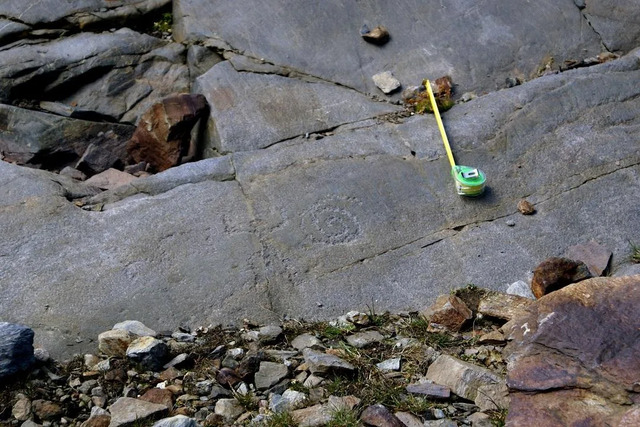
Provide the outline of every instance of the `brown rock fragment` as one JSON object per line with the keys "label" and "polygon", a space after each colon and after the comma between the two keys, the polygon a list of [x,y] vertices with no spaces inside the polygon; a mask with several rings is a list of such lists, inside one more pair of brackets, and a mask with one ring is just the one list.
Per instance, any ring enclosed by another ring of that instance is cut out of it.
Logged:
{"label": "brown rock fragment", "polygon": [[531,215],[535,213],[536,211],[534,205],[525,199],[523,199],[518,202],[517,207],[518,211],[524,215]]}
{"label": "brown rock fragment", "polygon": [[361,34],[364,40],[373,44],[382,45],[386,43],[390,39],[390,34],[388,30],[383,26],[377,26],[372,30],[365,32]]}
{"label": "brown rock fragment", "polygon": [[108,427],[110,424],[111,419],[110,415],[97,415],[91,417],[87,420],[82,423],[80,427]]}
{"label": "brown rock fragment", "polygon": [[58,417],[62,414],[62,408],[57,404],[53,402],[39,399],[32,402],[32,410],[35,415],[41,420],[45,421],[52,420]]}
{"label": "brown rock fragment", "polygon": [[379,404],[373,405],[366,408],[361,415],[361,419],[365,424],[377,427],[406,427],[406,425],[401,421],[383,405]]}
{"label": "brown rock fragment", "polygon": [[431,324],[453,331],[458,331],[466,321],[472,318],[472,312],[461,299],[454,295],[443,295],[438,298],[434,304],[421,312],[420,315],[429,320]]}
{"label": "brown rock fragment", "polygon": [[139,399],[142,400],[153,403],[165,405],[170,409],[173,407],[173,393],[169,390],[165,389],[153,388],[143,394]]}
{"label": "brown rock fragment", "polygon": [[539,264],[534,271],[531,287],[533,293],[538,299],[547,294],[562,288],[568,285],[591,277],[588,267],[584,263],[564,258],[552,257]]}
{"label": "brown rock fragment", "polygon": [[205,97],[199,94],[183,94],[169,97],[154,105],[142,116],[134,133],[127,145],[127,151],[129,155],[136,163],[144,161],[157,171],[162,171],[179,164],[182,157],[188,155],[190,148],[190,132],[198,120],[206,114],[208,108]]}

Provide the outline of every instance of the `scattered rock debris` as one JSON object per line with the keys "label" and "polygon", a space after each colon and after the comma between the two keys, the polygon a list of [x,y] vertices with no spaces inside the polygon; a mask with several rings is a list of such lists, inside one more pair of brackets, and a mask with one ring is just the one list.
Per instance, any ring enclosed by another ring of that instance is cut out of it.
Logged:
{"label": "scattered rock debris", "polygon": [[[353,311],[330,322],[309,322],[287,318],[278,325],[259,326],[246,321],[243,328],[213,326],[159,333],[136,321],[121,322],[98,337],[99,354],[87,354],[59,363],[49,357],[45,349],[37,349],[37,356],[21,374],[13,369],[0,385],[0,425],[31,427],[152,425],[157,426],[304,426],[503,425],[511,419],[519,422],[530,416],[545,417],[545,405],[553,405],[546,397],[551,379],[540,375],[548,358],[555,358],[554,366],[576,366],[563,374],[566,388],[557,390],[558,399],[569,399],[569,412],[562,414],[567,424],[585,417],[577,405],[581,397],[598,400],[608,412],[589,409],[598,420],[632,418],[638,410],[636,389],[634,363],[625,349],[627,336],[639,327],[636,315],[638,279],[634,276],[622,278],[595,278],[563,289],[539,301],[469,286],[443,296],[423,313],[383,314]],[[558,277],[576,281],[585,264],[554,257],[537,267],[534,283]],[[611,338],[599,340],[617,364],[610,365],[599,357],[603,350],[586,338],[579,340],[587,346],[576,356],[575,327],[590,335],[591,325],[598,325],[603,318],[607,321],[593,333]],[[587,316],[569,328],[560,326],[565,314]],[[600,361],[581,374],[582,358],[594,356]],[[445,323],[440,318],[443,312],[456,312],[460,321]],[[590,389],[572,388],[575,381],[599,385]],[[32,335],[26,334],[27,342],[14,344],[21,347],[31,346]],[[619,315],[609,309],[612,300],[620,310]],[[537,408],[536,414],[529,414],[528,401]]]}

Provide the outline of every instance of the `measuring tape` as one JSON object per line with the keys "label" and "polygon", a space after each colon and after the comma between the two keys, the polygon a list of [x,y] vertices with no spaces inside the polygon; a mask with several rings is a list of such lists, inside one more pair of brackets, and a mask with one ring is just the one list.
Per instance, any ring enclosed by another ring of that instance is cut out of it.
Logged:
{"label": "measuring tape", "polygon": [[451,173],[455,181],[457,193],[460,195],[473,197],[481,195],[484,192],[486,179],[485,174],[479,169],[467,166],[456,165],[449,143],[429,80],[426,80],[426,86],[432,107],[437,123],[451,167]]}

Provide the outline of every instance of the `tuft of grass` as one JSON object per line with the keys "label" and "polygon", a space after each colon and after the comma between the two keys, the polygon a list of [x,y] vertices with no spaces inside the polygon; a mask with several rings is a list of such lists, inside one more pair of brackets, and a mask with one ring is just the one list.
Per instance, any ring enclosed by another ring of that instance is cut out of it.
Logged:
{"label": "tuft of grass", "polygon": [[246,411],[257,411],[259,407],[259,402],[255,395],[250,390],[248,393],[244,394],[239,393],[232,389],[231,390],[233,396]]}
{"label": "tuft of grass", "polygon": [[347,408],[339,408],[331,413],[331,419],[327,425],[327,427],[359,427],[363,424],[360,424],[357,412],[355,410],[351,410]]}
{"label": "tuft of grass", "polygon": [[629,240],[630,247],[631,245],[631,250],[630,261],[636,263],[640,263],[640,246],[636,245],[630,241]]}
{"label": "tuft of grass", "polygon": [[295,426],[296,424],[291,413],[289,412],[283,412],[279,413],[275,413],[266,420],[266,427],[288,427]]}
{"label": "tuft of grass", "polygon": [[342,325],[338,326],[334,326],[327,324],[320,331],[321,335],[328,339],[335,339],[340,338],[348,334],[356,329],[355,325],[349,323],[349,324]]}
{"label": "tuft of grass", "polygon": [[158,32],[171,34],[172,30],[172,15],[169,11],[161,15],[161,18],[153,23],[153,29]]}
{"label": "tuft of grass", "polygon": [[494,427],[504,427],[506,423],[506,418],[508,413],[508,409],[504,408],[499,410],[491,410],[487,412],[490,417],[489,419]]}

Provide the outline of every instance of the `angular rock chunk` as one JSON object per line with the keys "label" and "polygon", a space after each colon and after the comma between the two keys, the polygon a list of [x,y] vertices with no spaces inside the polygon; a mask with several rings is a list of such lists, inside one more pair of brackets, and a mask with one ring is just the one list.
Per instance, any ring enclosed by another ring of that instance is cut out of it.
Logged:
{"label": "angular rock chunk", "polygon": [[564,257],[578,261],[580,261],[587,265],[590,273],[593,277],[601,276],[608,267],[612,252],[604,246],[594,241],[586,243],[572,246],[567,249],[564,255]]}
{"label": "angular rock chunk", "polygon": [[349,89],[326,83],[310,83],[297,79],[274,75],[237,72],[229,62],[221,62],[196,80],[192,92],[204,94],[211,108],[211,117],[209,121],[207,140],[205,144],[205,157],[210,157],[215,152],[224,153],[262,148],[292,137],[330,129],[342,124],[358,121],[399,110],[396,106],[372,101],[366,97]]}
{"label": "angular rock chunk", "polygon": [[286,365],[272,362],[261,362],[259,370],[255,373],[255,385],[258,390],[265,390],[276,384],[288,375],[288,369]]}
{"label": "angular rock chunk", "polygon": [[472,312],[461,299],[454,295],[441,295],[434,304],[421,312],[420,315],[429,320],[430,323],[447,329],[451,331],[458,331],[464,324],[468,320],[472,318]]}
{"label": "angular rock chunk", "polygon": [[526,310],[533,302],[532,300],[524,297],[496,292],[489,292],[481,297],[478,307],[478,313],[501,319],[508,320],[523,314]]}
{"label": "angular rock chunk", "polygon": [[152,370],[161,370],[166,360],[165,360],[168,353],[168,348],[166,344],[161,341],[150,336],[146,336],[137,339],[131,342],[126,351],[126,356],[132,360],[140,363],[145,367]]}
{"label": "angular rock chunk", "polygon": [[126,330],[119,329],[115,330],[106,331],[98,335],[98,349],[104,354],[108,356],[122,357],[125,356],[129,344],[134,340],[134,336]]}
{"label": "angular rock chunk", "polygon": [[141,322],[134,320],[128,320],[115,324],[112,328],[112,330],[124,330],[129,332],[139,337],[146,336],[154,337],[158,334],[155,331],[149,328]]}
{"label": "angular rock chunk", "polygon": [[381,73],[375,74],[372,79],[377,87],[385,94],[389,94],[400,88],[401,84],[399,80],[394,77],[390,71],[386,71]]}
{"label": "angular rock chunk", "polygon": [[568,285],[591,277],[588,267],[582,261],[576,261],[566,258],[553,257],[544,261],[535,268],[531,288],[534,294],[538,299],[547,294]]}
{"label": "angular rock chunk", "polygon": [[198,427],[199,425],[195,419],[188,417],[184,415],[177,415],[172,417],[162,419],[154,423],[152,427]]}
{"label": "angular rock chunk", "polygon": [[406,387],[407,392],[417,394],[423,395],[428,398],[444,399],[448,399],[450,396],[450,391],[449,387],[444,386],[437,384],[425,382],[424,383],[410,384]]}
{"label": "angular rock chunk", "polygon": [[189,91],[188,67],[183,64],[184,46],[175,43],[169,44],[156,38],[124,28],[114,32],[94,33],[82,33],[41,44],[22,43],[0,52],[0,63],[8,64],[0,69],[0,102],[8,102],[15,99],[46,99],[68,105],[73,109],[96,117],[135,123],[138,117],[155,102],[172,93]]}
{"label": "angular rock chunk", "polygon": [[[550,294],[533,305],[530,313],[515,321],[509,337],[512,341],[505,349],[509,368],[507,378],[513,401],[509,411],[509,419],[516,425],[530,415],[532,420],[542,423],[555,417],[564,425],[576,425],[587,420],[615,419],[620,414],[629,409],[632,393],[637,390],[640,344],[638,337],[640,318],[637,314],[637,308],[640,303],[640,275],[616,278],[592,278],[569,286]],[[599,403],[585,405],[586,400]]]}
{"label": "angular rock chunk", "polygon": [[459,396],[473,401],[478,398],[480,387],[490,385],[504,383],[504,379],[498,375],[487,369],[455,358],[447,355],[441,355],[429,366],[426,377],[430,381],[443,386],[449,387],[452,392]]}
{"label": "angular rock chunk", "polygon": [[108,408],[111,415],[110,427],[117,427],[156,418],[159,418],[168,413],[168,409],[166,406],[128,397],[121,397],[113,404]]}
{"label": "angular rock chunk", "polygon": [[406,427],[406,425],[401,421],[383,405],[379,404],[367,406],[359,418],[368,425],[379,427]]}
{"label": "angular rock chunk", "polygon": [[383,26],[377,26],[371,30],[368,30],[365,25],[361,31],[361,35],[364,40],[371,43],[379,45],[383,45],[389,40],[390,36],[389,31]]}
{"label": "angular rock chunk", "polygon": [[189,152],[191,137],[190,133],[196,122],[208,112],[206,100],[203,95],[194,95],[184,94],[166,98],[155,104],[142,116],[134,133],[127,145],[127,151],[136,163],[145,161],[157,171],[162,171],[179,164],[182,157],[186,156]]}
{"label": "angular rock chunk", "polygon": [[367,331],[359,332],[347,336],[346,339],[349,344],[357,348],[363,348],[372,344],[378,343],[382,341],[384,337],[380,332],[373,330]]}
{"label": "angular rock chunk", "polygon": [[355,367],[351,364],[334,355],[323,353],[307,348],[303,350],[303,354],[305,361],[309,366],[310,371],[314,374],[318,373],[321,374],[329,372],[351,372],[355,370]]}
{"label": "angular rock chunk", "polygon": [[32,366],[35,361],[33,343],[34,335],[34,331],[25,326],[6,322],[0,322],[0,379],[8,377],[25,370]]}

